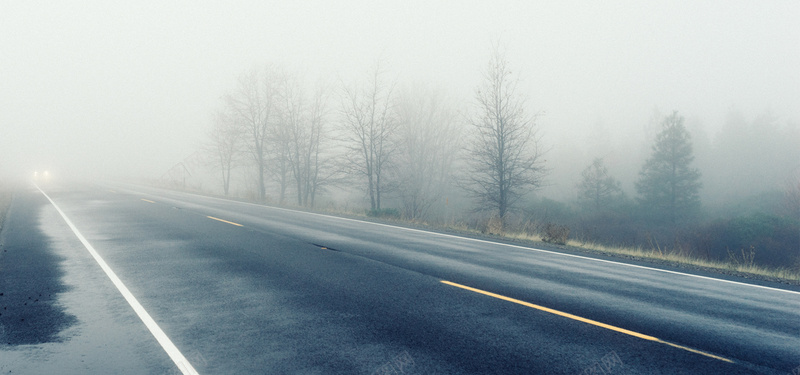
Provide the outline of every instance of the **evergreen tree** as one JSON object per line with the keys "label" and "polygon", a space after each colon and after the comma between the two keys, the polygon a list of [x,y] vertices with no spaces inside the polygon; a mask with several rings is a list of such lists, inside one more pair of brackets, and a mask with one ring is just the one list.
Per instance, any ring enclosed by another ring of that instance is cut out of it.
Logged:
{"label": "evergreen tree", "polygon": [[587,167],[582,173],[582,177],[581,181],[578,185],[579,201],[585,209],[599,212],[610,207],[613,203],[621,198],[623,194],[620,184],[613,176],[609,175],[608,170],[605,166],[602,158],[595,158],[592,164]]}
{"label": "evergreen tree", "polygon": [[680,221],[688,219],[695,215],[699,210],[700,205],[699,190],[701,186],[699,170],[691,166],[694,159],[690,136],[683,123],[683,117],[674,112],[663,120],[661,130],[656,137],[652,155],[644,164],[639,174],[639,179],[636,183],[636,189],[640,196],[639,201],[643,208],[655,217],[675,225]]}

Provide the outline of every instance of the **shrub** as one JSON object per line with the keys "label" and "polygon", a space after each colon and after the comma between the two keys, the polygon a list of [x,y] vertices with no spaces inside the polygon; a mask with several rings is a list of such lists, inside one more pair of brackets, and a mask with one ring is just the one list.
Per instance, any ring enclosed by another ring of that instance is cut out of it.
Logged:
{"label": "shrub", "polygon": [[733,254],[737,257],[741,254],[741,259],[754,262],[759,265],[783,267],[793,264],[800,253],[800,222],[794,219],[761,213],[757,213],[746,216],[717,220],[701,227],[696,230],[693,240],[695,248],[705,251],[709,258],[721,260],[726,259],[731,260]]}
{"label": "shrub", "polygon": [[492,215],[494,216],[490,217],[487,223],[487,230],[488,234],[503,235],[504,231],[503,222],[497,215]]}
{"label": "shrub", "polygon": [[551,243],[561,245],[565,245],[569,235],[570,231],[569,227],[552,223],[548,223],[545,227],[544,235],[542,237],[543,242]]}
{"label": "shrub", "polygon": [[497,235],[503,235],[504,231],[503,224],[497,215],[493,215],[488,217],[482,217],[476,218],[474,225],[475,229],[482,234]]}

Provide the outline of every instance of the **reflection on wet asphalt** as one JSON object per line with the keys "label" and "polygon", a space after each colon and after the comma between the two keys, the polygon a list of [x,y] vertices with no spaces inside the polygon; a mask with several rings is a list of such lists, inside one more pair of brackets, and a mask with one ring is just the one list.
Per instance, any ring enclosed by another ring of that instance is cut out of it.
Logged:
{"label": "reflection on wet asphalt", "polygon": [[28,194],[17,194],[11,207],[11,212],[0,237],[0,343],[11,346],[39,344],[60,341],[59,333],[75,323],[75,317],[65,312],[64,307],[57,304],[57,295],[67,290],[62,281],[63,273],[61,265],[63,258],[56,255],[52,250],[46,236],[40,233],[38,216],[42,206],[50,204],[40,196]]}

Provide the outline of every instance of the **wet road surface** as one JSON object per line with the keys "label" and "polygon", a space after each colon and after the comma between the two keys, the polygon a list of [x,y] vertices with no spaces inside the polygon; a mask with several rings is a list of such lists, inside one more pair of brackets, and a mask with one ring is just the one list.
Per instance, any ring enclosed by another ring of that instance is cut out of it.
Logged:
{"label": "wet road surface", "polygon": [[52,201],[35,187],[16,193],[0,241],[0,373],[28,374],[179,374],[193,371],[179,367],[52,204],[57,206],[195,370],[201,374],[501,374],[788,374],[800,365],[800,292],[781,285],[752,285],[736,279],[720,280],[510,245],[141,187],[111,184],[83,186],[49,185],[40,187]]}

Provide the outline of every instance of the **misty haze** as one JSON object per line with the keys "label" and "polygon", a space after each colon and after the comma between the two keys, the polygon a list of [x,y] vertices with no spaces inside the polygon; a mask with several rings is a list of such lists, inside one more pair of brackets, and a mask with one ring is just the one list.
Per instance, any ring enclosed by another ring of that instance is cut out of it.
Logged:
{"label": "misty haze", "polygon": [[623,373],[800,373],[800,17],[800,2],[645,2],[272,1],[87,3],[2,2],[0,15],[0,372],[29,373],[340,373],[344,374]]}

